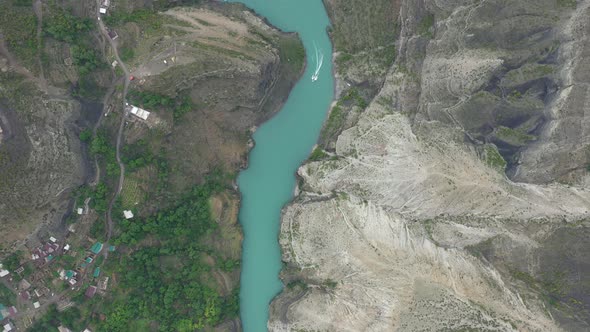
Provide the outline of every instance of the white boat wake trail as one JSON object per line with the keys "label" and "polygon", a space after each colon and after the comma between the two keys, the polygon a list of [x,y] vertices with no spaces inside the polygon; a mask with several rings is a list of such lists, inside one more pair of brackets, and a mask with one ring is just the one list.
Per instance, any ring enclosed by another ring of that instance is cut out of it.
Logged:
{"label": "white boat wake trail", "polygon": [[318,50],[317,46],[314,41],[315,60],[316,64],[315,70],[311,78],[312,82],[316,81],[318,79],[320,70],[322,66],[323,62],[323,53],[319,50]]}

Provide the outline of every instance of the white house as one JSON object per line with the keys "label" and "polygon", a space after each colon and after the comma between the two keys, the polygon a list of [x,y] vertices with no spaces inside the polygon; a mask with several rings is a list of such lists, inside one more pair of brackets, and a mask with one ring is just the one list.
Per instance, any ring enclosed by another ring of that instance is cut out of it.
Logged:
{"label": "white house", "polygon": [[147,119],[150,114],[150,112],[135,106],[132,106],[131,111],[132,114],[144,120],[148,120]]}
{"label": "white house", "polygon": [[133,211],[128,210],[124,210],[123,212],[124,216],[126,219],[130,219],[134,217],[133,213],[131,212]]}

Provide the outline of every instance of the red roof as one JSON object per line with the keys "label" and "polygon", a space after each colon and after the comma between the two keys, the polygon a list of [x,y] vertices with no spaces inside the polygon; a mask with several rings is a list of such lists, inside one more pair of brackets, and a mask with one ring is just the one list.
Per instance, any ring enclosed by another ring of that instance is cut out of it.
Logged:
{"label": "red roof", "polygon": [[91,298],[94,296],[97,290],[97,287],[95,286],[89,286],[86,291],[85,294],[86,297]]}
{"label": "red roof", "polygon": [[35,249],[34,251],[33,249],[33,254],[36,254],[40,258],[44,258],[46,255],[46,253],[40,249]]}

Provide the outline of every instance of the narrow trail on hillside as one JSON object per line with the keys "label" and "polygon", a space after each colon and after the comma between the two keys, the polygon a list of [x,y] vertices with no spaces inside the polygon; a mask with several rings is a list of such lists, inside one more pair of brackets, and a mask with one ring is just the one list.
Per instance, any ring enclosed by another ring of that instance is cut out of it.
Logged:
{"label": "narrow trail on hillside", "polygon": [[[33,10],[37,18],[37,25],[36,34],[38,46],[38,49],[41,50],[43,49],[42,26],[43,28],[43,9],[41,0],[33,0]],[[38,81],[44,91],[48,91],[48,85],[46,80],[43,66],[41,58],[41,53],[43,52],[38,52],[37,57],[36,55],[37,64],[39,68],[39,74]]]}
{"label": "narrow trail on hillside", "polygon": [[[123,111],[117,135],[116,146],[116,160],[119,166],[120,172],[116,190],[109,204],[106,217],[107,227],[106,245],[110,240],[113,232],[112,209],[117,199],[121,192],[125,178],[125,166],[121,159],[120,152],[123,132],[128,113],[126,106],[126,98],[130,81],[129,72],[125,64],[120,58],[117,47],[117,42],[110,38],[107,27],[104,24],[100,17],[99,9],[100,7],[100,1],[96,0],[97,8],[97,21],[101,35],[109,42],[114,56],[124,73],[124,86],[122,96],[122,107]],[[105,259],[108,255],[108,250],[105,250]]]}

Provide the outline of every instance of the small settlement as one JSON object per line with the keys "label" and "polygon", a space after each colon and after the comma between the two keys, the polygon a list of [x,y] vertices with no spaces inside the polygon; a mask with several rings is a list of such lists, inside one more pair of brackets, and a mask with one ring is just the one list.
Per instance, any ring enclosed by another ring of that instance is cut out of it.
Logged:
{"label": "small settlement", "polygon": [[[104,243],[88,238],[83,239],[86,246],[78,248],[71,244],[66,242],[70,232],[65,239],[59,240],[51,235],[46,241],[31,249],[28,255],[21,257],[18,268],[11,271],[0,263],[0,285],[4,292],[14,293],[14,299],[4,303],[0,303],[0,325],[4,331],[9,331],[26,329],[33,319],[39,317],[49,304],[56,304],[58,310],[62,311],[74,305],[70,297],[80,292],[86,297],[91,298],[97,295],[104,295],[108,288],[109,276],[101,277],[101,263],[104,258],[103,254],[106,250],[115,252],[115,246],[110,246],[106,249]],[[70,331],[65,327],[61,326],[59,331]]]}
{"label": "small settlement", "polygon": [[[78,295],[89,299],[98,296],[104,296],[109,288],[109,283],[113,276],[108,272],[104,272],[102,267],[107,254],[115,252],[117,247],[86,236],[87,232],[83,231],[76,233],[77,228],[83,229],[84,224],[94,220],[91,212],[75,207],[72,211],[77,221],[69,226],[68,232],[63,238],[47,235],[44,240],[27,243],[28,251],[21,250],[16,259],[7,259],[0,264],[0,331],[23,330],[27,328],[47,310],[49,306],[55,304],[59,312],[76,305],[73,299]],[[128,220],[134,217],[133,211],[124,209],[122,217]],[[62,326],[61,331],[67,331],[68,327]]]}
{"label": "small settlement", "polygon": [[99,10],[99,13],[102,14],[106,14],[110,4],[110,0],[102,0]]}
{"label": "small settlement", "polygon": [[[49,306],[55,304],[58,311],[63,311],[75,305],[73,298],[81,294],[87,298],[105,295],[109,288],[109,280],[112,284],[116,278],[100,268],[108,252],[114,252],[116,247],[86,236],[87,232],[76,234],[77,224],[70,224],[67,233],[63,238],[48,236],[23,250],[19,251],[16,259],[11,261],[11,264],[0,262],[0,332],[26,330],[37,319],[42,316]],[[72,214],[80,221],[92,217],[87,198],[84,206],[75,207]],[[125,110],[144,122],[150,116],[150,112],[137,106],[127,105]],[[112,9],[111,0],[100,0],[98,20]],[[117,32],[106,27],[110,39],[115,41],[118,37]],[[131,210],[125,210],[122,215],[127,219],[131,219],[135,216]],[[72,331],[64,325],[57,327],[60,332]],[[115,59],[112,63],[113,68],[119,64]],[[82,332],[92,332],[88,327]],[[0,127],[0,139],[3,131]]]}
{"label": "small settlement", "polygon": [[[111,5],[110,0],[102,0],[99,9],[99,14],[98,19],[100,22],[101,18],[101,15],[106,15],[110,5]],[[113,30],[108,30],[108,35],[111,40],[115,40],[118,38],[118,34]]]}

